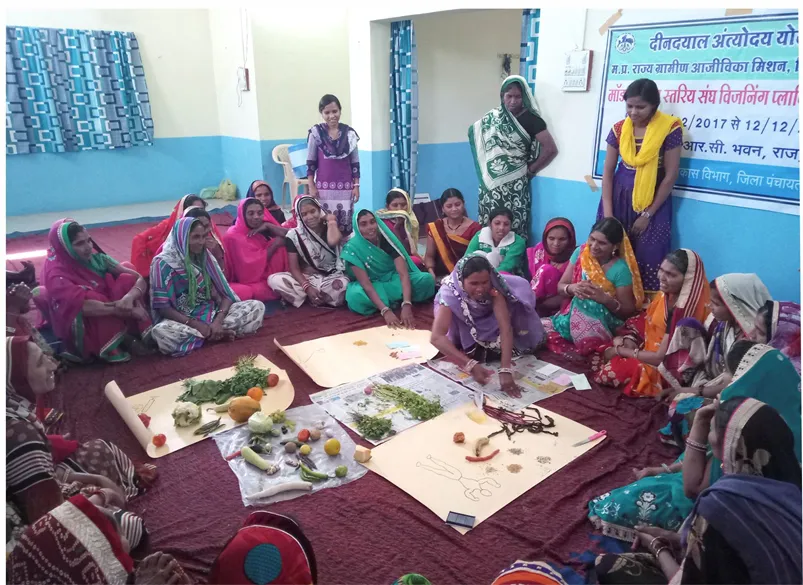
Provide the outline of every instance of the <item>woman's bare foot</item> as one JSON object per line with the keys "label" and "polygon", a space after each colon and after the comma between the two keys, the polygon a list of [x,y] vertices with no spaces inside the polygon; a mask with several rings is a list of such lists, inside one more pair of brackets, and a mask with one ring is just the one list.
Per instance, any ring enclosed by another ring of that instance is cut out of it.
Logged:
{"label": "woman's bare foot", "polygon": [[135,570],[134,579],[134,585],[191,585],[191,581],[187,577],[183,570],[173,556],[165,553],[157,552],[150,555],[143,560]]}

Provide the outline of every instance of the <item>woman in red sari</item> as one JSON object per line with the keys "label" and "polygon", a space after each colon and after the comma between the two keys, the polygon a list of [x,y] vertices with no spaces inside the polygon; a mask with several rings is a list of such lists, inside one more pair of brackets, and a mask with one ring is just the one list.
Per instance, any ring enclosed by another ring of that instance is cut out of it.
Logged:
{"label": "woman in red sari", "polygon": [[444,275],[452,273],[457,263],[466,253],[468,246],[475,234],[479,232],[483,226],[467,217],[465,207],[465,201],[461,192],[453,187],[445,190],[440,199],[443,214],[443,218],[427,224],[427,246],[424,262],[428,271],[434,277],[438,274]]}
{"label": "woman in red sari", "polygon": [[98,249],[83,226],[71,219],[62,219],[54,223],[50,231],[48,256],[43,269],[42,278],[49,309],[48,313],[54,332],[65,343],[64,358],[83,363],[97,358],[110,363],[127,362],[131,358],[124,345],[137,351],[143,350],[138,338],[147,339],[152,323],[143,301],[147,288],[145,280],[133,270],[121,264]]}
{"label": "woman in red sari", "polygon": [[140,233],[134,237],[132,243],[131,262],[137,272],[145,278],[149,276],[152,260],[157,255],[160,248],[167,239],[174,225],[189,207],[194,206],[205,208],[206,204],[202,198],[192,194],[187,194],[176,205],[168,218]]}

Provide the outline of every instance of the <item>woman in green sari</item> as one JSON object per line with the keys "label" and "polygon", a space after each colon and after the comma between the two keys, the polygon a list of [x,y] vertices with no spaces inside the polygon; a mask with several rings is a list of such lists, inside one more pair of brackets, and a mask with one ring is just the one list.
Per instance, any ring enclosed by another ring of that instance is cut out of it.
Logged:
{"label": "woman in green sari", "polygon": [[[419,270],[394,234],[382,221],[378,222],[371,211],[363,210],[353,218],[353,234],[340,255],[346,266],[346,272],[351,280],[346,290],[346,303],[351,310],[362,315],[370,315],[379,311],[390,328],[402,327],[411,329],[415,327],[412,309],[413,302],[422,302],[432,298],[435,293],[435,282],[431,274]],[[393,312],[391,308],[401,304],[400,320]]]}
{"label": "woman in green sari", "polygon": [[490,212],[500,206],[514,211],[512,230],[527,241],[529,237],[531,200],[529,179],[552,162],[558,151],[554,141],[538,111],[535,99],[525,79],[517,75],[506,77],[502,84],[500,93],[501,103],[468,128],[468,137],[479,181],[479,224],[488,225]]}

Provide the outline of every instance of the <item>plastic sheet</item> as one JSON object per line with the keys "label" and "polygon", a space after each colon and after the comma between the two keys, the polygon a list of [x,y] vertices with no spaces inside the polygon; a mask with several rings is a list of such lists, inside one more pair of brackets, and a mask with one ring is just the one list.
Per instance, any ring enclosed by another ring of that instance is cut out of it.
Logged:
{"label": "plastic sheet", "polygon": [[[341,426],[318,405],[308,405],[285,411],[286,418],[296,423],[295,430],[281,436],[270,438],[272,453],[260,455],[269,462],[279,466],[279,471],[271,476],[246,462],[242,457],[237,457],[228,462],[230,467],[237,477],[244,506],[262,506],[316,492],[322,489],[333,488],[358,479],[367,473],[367,469],[352,459],[357,446]],[[298,490],[282,492],[269,498],[252,499],[248,496],[282,483],[301,481],[299,469],[285,463],[288,459],[297,461],[296,454],[287,454],[281,441],[296,438],[299,431],[304,428],[321,430],[321,439],[309,442],[312,452],[307,456],[317,466],[316,470],[328,474],[330,479],[313,482],[312,492]],[[247,445],[252,435],[247,424],[213,436],[223,458]],[[324,450],[324,443],[330,438],[337,438],[342,448],[337,456],[328,456]],[[349,470],[345,478],[335,478],[335,469],[344,464]],[[274,428],[282,427],[278,423]]]}

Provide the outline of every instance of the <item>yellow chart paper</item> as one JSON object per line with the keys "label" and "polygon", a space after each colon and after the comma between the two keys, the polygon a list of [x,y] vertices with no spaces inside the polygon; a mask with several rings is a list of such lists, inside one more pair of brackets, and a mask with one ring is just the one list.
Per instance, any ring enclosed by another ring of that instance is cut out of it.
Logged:
{"label": "yellow chart paper", "polygon": [[[126,398],[114,380],[105,386],[105,394],[125,423],[151,458],[159,458],[205,439],[206,437],[193,435],[194,430],[203,424],[220,418],[224,426],[218,432],[228,430],[238,425],[225,413],[208,412],[206,408],[213,408],[213,403],[202,405],[202,421],[193,427],[180,428],[174,427],[172,413],[176,404],[176,400],[185,390],[180,381]],[[265,389],[265,395],[261,401],[262,411],[266,413],[287,409],[292,403],[294,398],[294,388],[285,371],[280,369],[259,354],[254,362],[257,367],[268,369],[279,376],[279,382],[277,386]],[[194,377],[197,380],[223,380],[235,375],[234,366]],[[153,445],[152,437],[157,434],[164,434],[167,440],[165,445],[158,448]],[[151,417],[150,425],[147,429],[137,415],[143,413]]]}
{"label": "yellow chart paper", "polygon": [[[290,346],[284,346],[274,338],[274,343],[286,354],[318,385],[325,388],[330,388],[343,384],[357,381],[399,367],[415,363],[424,363],[438,354],[437,349],[429,343],[430,332],[426,330],[392,330],[385,325],[369,329],[316,339]],[[391,356],[393,351],[404,352],[412,348],[420,353],[419,357],[406,360],[401,360]],[[394,349],[387,346],[406,342],[411,347]]]}
{"label": "yellow chart paper", "polygon": [[[539,407],[540,412],[553,418],[558,437],[546,434],[517,433],[511,441],[503,433],[492,438],[480,454],[489,455],[498,448],[501,452],[488,462],[468,462],[464,457],[474,455],[473,447],[476,440],[499,429],[501,424],[489,417],[480,425],[466,416],[477,408],[472,404],[460,407],[410,429],[372,450],[372,459],[364,465],[406,492],[445,521],[450,511],[475,516],[477,525],[557,471],[601,442],[597,441],[577,447],[572,445],[593,435],[596,431]],[[455,444],[452,439],[457,431],[465,434],[465,444]],[[455,527],[460,532],[464,534],[470,529]]]}

